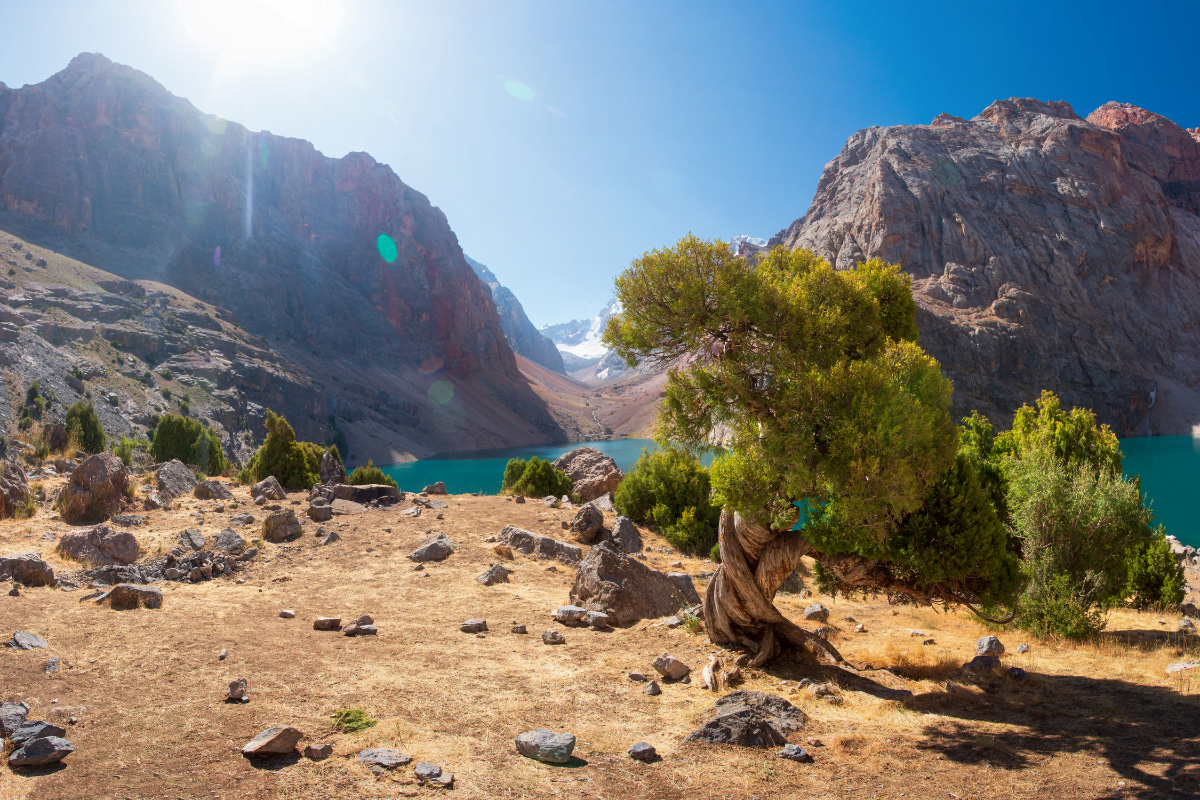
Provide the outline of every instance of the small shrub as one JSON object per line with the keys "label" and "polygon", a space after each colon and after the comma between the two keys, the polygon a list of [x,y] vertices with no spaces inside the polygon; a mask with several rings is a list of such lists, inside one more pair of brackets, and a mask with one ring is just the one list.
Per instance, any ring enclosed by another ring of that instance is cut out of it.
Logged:
{"label": "small shrub", "polygon": [[1131,548],[1128,560],[1129,584],[1127,595],[1132,606],[1138,608],[1175,606],[1182,602],[1185,596],[1184,566],[1173,555],[1160,525],[1154,538]]}
{"label": "small shrub", "polygon": [[11,267],[8,271],[8,275],[11,277],[16,275],[16,269]]}
{"label": "small shrub", "polygon": [[663,448],[652,453],[644,450],[633,468],[618,487],[614,504],[619,513],[643,524],[656,523],[664,537],[678,550],[694,553],[710,552],[716,538],[719,508],[712,504],[709,473],[694,454],[680,448]]}
{"label": "small shrub", "polygon": [[1060,574],[1036,583],[1022,599],[1019,609],[1018,625],[1033,635],[1045,638],[1060,637],[1073,640],[1086,640],[1096,638],[1106,625],[1104,612],[1078,596],[1068,575]]}
{"label": "small shrub", "polygon": [[171,389],[168,387],[162,387],[161,392],[164,398],[169,401],[171,399],[172,393]]}
{"label": "small shrub", "polygon": [[41,464],[49,457],[51,450],[50,444],[46,436],[45,430],[43,434],[39,436],[34,446],[34,456],[37,464]]}
{"label": "small shrub", "polygon": [[19,421],[18,426],[19,430],[23,431],[27,431],[31,428],[33,424],[33,420],[28,416],[23,416]]}
{"label": "small shrub", "polygon": [[69,437],[74,436],[80,448],[90,454],[102,452],[106,447],[106,437],[98,416],[92,404],[79,401],[70,407],[66,413],[65,422]]}
{"label": "small shrub", "polygon": [[716,563],[720,563],[720,547],[719,542],[714,543],[710,551],[709,556],[712,561]]}
{"label": "small shrub", "polygon": [[385,484],[398,489],[397,482],[373,464],[373,461],[369,460],[368,465],[356,467],[348,477],[346,482],[352,485]]}
{"label": "small shrub", "polygon": [[132,456],[137,444],[134,440],[123,436],[113,446],[112,450],[115,455],[120,458],[125,467],[129,467],[132,462]]}
{"label": "small shrub", "polygon": [[159,374],[163,379],[168,380],[172,380],[172,374],[170,370],[165,368],[160,370]]}
{"label": "small shrub", "polygon": [[216,432],[201,425],[199,421],[172,414],[165,414],[157,421],[150,452],[157,462],[163,462],[178,459],[183,463],[193,465],[210,474],[218,475],[232,466],[224,454],[219,437]]}
{"label": "small shrub", "polygon": [[179,406],[179,410],[181,415],[186,416],[190,414],[190,403],[185,399],[180,401]]}
{"label": "small shrub", "polygon": [[296,441],[294,430],[286,420],[268,409],[266,423],[268,434],[259,450],[253,455],[238,477],[244,483],[255,483],[273,475],[286,489],[311,489],[319,479],[319,463],[325,449],[314,443]]}
{"label": "small shrub", "polygon": [[378,720],[369,717],[362,708],[348,708],[336,711],[333,715],[333,726],[342,733],[353,733],[368,729],[377,724]]}
{"label": "small shrub", "polygon": [[543,497],[549,495],[560,497],[570,492],[571,482],[564,472],[554,469],[551,462],[534,456],[527,461],[515,458],[510,460],[506,465],[502,490],[532,497]]}
{"label": "small shrub", "polygon": [[13,510],[13,516],[18,519],[23,519],[33,517],[37,511],[37,503],[31,486],[31,489],[15,506]]}

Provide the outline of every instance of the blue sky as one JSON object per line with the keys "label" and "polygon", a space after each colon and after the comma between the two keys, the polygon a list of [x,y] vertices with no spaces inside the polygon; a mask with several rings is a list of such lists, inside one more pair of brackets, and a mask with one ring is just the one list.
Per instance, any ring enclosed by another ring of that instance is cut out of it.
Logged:
{"label": "blue sky", "polygon": [[593,315],[609,299],[613,276],[646,249],[671,244],[689,231],[706,238],[774,234],[806,211],[823,166],[855,130],[874,125],[925,124],[941,111],[971,118],[995,99],[1017,95],[1069,101],[1082,116],[1109,99],[1142,105],[1187,127],[1200,126],[1200,89],[1196,82],[1200,3],[889,3],[521,2],[273,0],[161,0],[157,2],[1,2],[0,80],[14,86],[43,81],[81,51],[98,52],[146,72],[202,109],[259,129],[310,140],[328,156],[366,150],[445,211],[467,254],[485,263],[518,295],[536,325]]}

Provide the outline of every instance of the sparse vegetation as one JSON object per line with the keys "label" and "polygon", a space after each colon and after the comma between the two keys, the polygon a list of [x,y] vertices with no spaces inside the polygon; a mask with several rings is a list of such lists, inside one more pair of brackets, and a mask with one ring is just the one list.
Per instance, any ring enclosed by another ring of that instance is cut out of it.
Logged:
{"label": "sparse vegetation", "polygon": [[571,482],[564,472],[554,469],[550,461],[534,456],[527,460],[518,458],[510,459],[506,465],[502,485],[502,491],[534,497],[542,497],[550,495],[560,497],[570,492]]}
{"label": "sparse vegetation", "polygon": [[376,725],[379,721],[368,716],[362,708],[347,708],[336,711],[332,716],[334,728],[343,733],[353,733],[368,729]]}
{"label": "sparse vegetation", "polygon": [[385,484],[398,489],[396,481],[386,474],[369,460],[367,465],[356,467],[347,478],[347,483],[354,485]]}

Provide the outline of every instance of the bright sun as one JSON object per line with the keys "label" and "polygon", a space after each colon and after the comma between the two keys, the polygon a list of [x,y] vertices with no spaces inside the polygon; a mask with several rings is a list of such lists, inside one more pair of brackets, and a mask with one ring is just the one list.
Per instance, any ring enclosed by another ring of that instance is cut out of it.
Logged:
{"label": "bright sun", "polygon": [[320,48],[333,49],[330,37],[341,17],[342,7],[340,0],[179,0],[180,12],[190,35],[198,41],[219,51],[223,62],[228,64],[269,61],[302,55]]}

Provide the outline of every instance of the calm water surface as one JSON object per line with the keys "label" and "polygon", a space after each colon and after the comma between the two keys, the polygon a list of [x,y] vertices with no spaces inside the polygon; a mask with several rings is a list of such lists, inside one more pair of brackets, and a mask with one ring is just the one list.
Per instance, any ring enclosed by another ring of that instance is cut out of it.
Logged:
{"label": "calm water surface", "polygon": [[[1141,475],[1143,490],[1153,502],[1156,519],[1184,543],[1200,548],[1200,439],[1186,435],[1166,437],[1142,437],[1121,440],[1125,472],[1127,476]],[[500,492],[504,468],[509,458],[537,456],[550,459],[581,446],[590,446],[614,458],[619,468],[627,472],[634,464],[643,448],[655,449],[654,441],[647,439],[590,442],[484,451],[465,451],[383,468],[403,489],[411,491],[440,480],[445,482],[451,493]],[[712,455],[707,455],[704,463],[711,463]]]}

